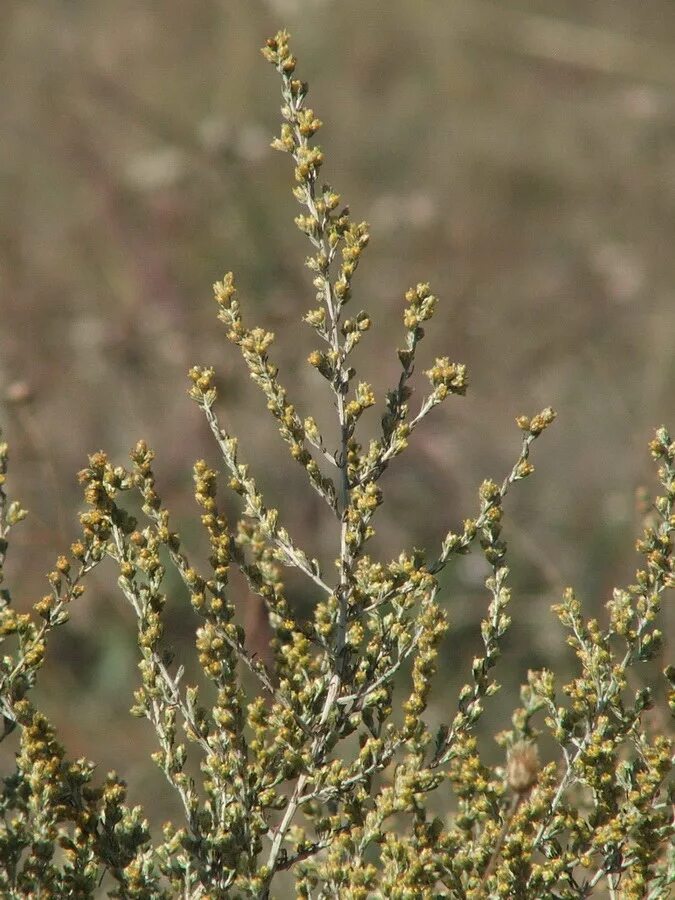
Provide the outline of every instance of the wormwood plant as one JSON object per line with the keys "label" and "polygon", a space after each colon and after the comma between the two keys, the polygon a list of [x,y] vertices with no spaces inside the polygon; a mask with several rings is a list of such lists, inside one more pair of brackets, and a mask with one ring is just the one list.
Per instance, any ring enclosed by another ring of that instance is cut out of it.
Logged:
{"label": "wormwood plant", "polygon": [[[130,469],[115,465],[101,451],[80,474],[87,510],[80,515],[81,535],[48,575],[50,590],[27,615],[14,610],[7,588],[1,593],[0,632],[12,642],[0,665],[3,739],[18,728],[17,768],[3,779],[0,833],[0,886],[3,897],[90,897],[103,890],[122,898],[269,898],[279,872],[292,871],[299,898],[580,898],[595,895],[666,898],[673,882],[672,815],[666,783],[673,749],[665,735],[650,735],[643,719],[652,702],[650,688],[628,689],[632,669],[655,655],[662,639],[655,623],[663,592],[675,584],[672,541],[675,528],[675,443],[662,427],[650,445],[663,489],[637,549],[644,558],[633,585],[613,592],[604,622],[584,619],[580,602],[570,590],[555,609],[578,659],[576,675],[561,687],[550,671],[530,672],[510,729],[496,737],[504,752],[503,766],[489,766],[481,757],[475,727],[498,686],[492,673],[510,622],[508,577],[502,528],[504,498],[513,483],[531,474],[530,446],[555,418],[552,409],[517,420],[523,442],[513,469],[500,484],[487,480],[479,488],[477,513],[444,537],[436,553],[406,552],[386,563],[366,553],[382,494],[380,479],[433,407],[467,389],[466,367],[439,357],[425,373],[430,386],[413,414],[409,405],[417,350],[438,301],[426,283],[405,293],[400,378],[386,396],[379,435],[363,444],[358,419],[376,401],[370,384],[356,381],[349,355],[372,325],[368,312],[347,313],[354,275],[369,238],[367,224],[354,222],[331,187],[318,181],[324,153],[311,140],[322,124],[305,104],[308,86],[297,78],[285,31],[262,49],[282,78],[283,124],[273,146],[293,158],[298,227],[309,239],[316,304],[304,317],[320,342],[308,361],[326,381],[337,416],[338,446],[328,446],[312,417],[303,418],[288,398],[269,355],[273,334],[246,324],[231,273],[214,287],[219,319],[263,394],[283,439],[336,523],[336,573],[327,572],[299,547],[262,495],[216,412],[214,369],[200,366],[190,370],[190,396],[201,407],[221,453],[226,484],[241,500],[241,519],[230,525],[218,504],[215,472],[202,460],[194,465],[195,494],[210,547],[210,569],[202,573],[189,561],[158,492],[152,467],[153,453],[141,440],[132,452]],[[89,572],[108,558],[119,568],[119,588],[137,615],[140,681],[131,714],[148,719],[158,738],[154,760],[183,804],[184,818],[152,838],[140,807],[128,807],[124,782],[112,772],[96,787],[92,762],[69,759],[47,718],[29,700],[52,632],[66,622]],[[448,723],[433,730],[425,719],[441,639],[448,628],[437,581],[440,571],[478,545],[487,559],[489,604],[480,630],[484,646],[454,703],[443,700]],[[196,649],[214,702],[200,701],[200,686],[186,683],[163,640],[164,581],[167,565],[175,568],[187,587],[196,618]],[[271,671],[250,653],[227,581],[234,566],[265,603],[274,635]],[[310,581],[316,600],[310,619],[300,621],[281,581],[284,567],[295,568]],[[26,513],[5,494],[7,446],[0,446],[0,563],[4,562],[8,534]],[[143,522],[127,511],[132,495],[141,495]],[[432,816],[428,800],[435,791],[448,815]],[[675,671],[669,667],[670,704],[675,709]],[[394,682],[406,684],[404,701],[394,702]],[[547,763],[538,756],[544,733]]]}

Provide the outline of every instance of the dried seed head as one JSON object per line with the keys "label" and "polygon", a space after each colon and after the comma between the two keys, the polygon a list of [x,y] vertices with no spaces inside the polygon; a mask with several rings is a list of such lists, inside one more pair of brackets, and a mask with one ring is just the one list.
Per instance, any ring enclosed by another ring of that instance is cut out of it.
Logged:
{"label": "dried seed head", "polygon": [[523,740],[515,744],[509,751],[507,766],[507,780],[510,788],[517,794],[526,794],[537,782],[540,765],[538,751],[536,745],[528,741]]}

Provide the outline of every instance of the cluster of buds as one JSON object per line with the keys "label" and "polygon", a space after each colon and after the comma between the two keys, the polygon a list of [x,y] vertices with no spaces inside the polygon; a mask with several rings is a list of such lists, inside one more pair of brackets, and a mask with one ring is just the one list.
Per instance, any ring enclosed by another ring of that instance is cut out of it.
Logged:
{"label": "cluster of buds", "polygon": [[429,379],[434,389],[433,395],[440,400],[444,399],[449,394],[465,395],[468,384],[467,370],[465,365],[450,362],[449,357],[442,357],[436,359],[433,367],[425,373]]}
{"label": "cluster of buds", "polygon": [[405,299],[408,306],[404,309],[403,321],[407,330],[414,330],[418,328],[422,322],[429,320],[433,316],[437,303],[437,297],[431,293],[429,283],[420,283],[413,289],[409,289],[405,295]]}
{"label": "cluster of buds", "polygon": [[548,427],[552,424],[556,417],[556,413],[551,407],[547,407],[540,413],[532,417],[522,416],[517,417],[516,422],[519,428],[523,431],[534,437],[538,436]]}

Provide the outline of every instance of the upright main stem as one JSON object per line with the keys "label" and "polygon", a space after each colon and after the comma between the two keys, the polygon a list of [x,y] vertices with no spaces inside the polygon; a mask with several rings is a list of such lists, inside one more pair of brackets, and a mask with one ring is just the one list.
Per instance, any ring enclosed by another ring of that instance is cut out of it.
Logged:
{"label": "upright main stem", "polygon": [[[335,396],[340,436],[340,452],[335,456],[341,477],[340,580],[336,591],[338,606],[333,652],[332,671],[323,707],[317,722],[317,733],[312,742],[311,753],[312,767],[320,762],[326,738],[326,727],[339,695],[344,671],[349,599],[349,571],[352,560],[347,540],[348,524],[346,514],[349,504],[348,455],[349,432],[345,407],[345,396],[348,389],[348,380],[344,367],[344,350],[340,343],[339,327],[340,315],[339,303],[334,295],[328,267],[323,276],[323,288],[324,300],[330,323],[329,344],[335,360],[335,377],[332,385]],[[267,861],[268,879],[260,895],[261,900],[268,900],[270,887],[284,839],[303,800],[304,790],[311,775],[302,772],[297,781],[281,822],[275,832]],[[334,258],[336,248],[328,245],[325,229],[326,218],[317,211],[314,179],[307,186],[305,203],[310,213],[319,224],[317,236],[309,236],[317,250],[326,256],[330,264]],[[301,107],[284,81],[284,99],[295,113]],[[296,126],[295,135],[299,146],[306,146],[307,140]]]}

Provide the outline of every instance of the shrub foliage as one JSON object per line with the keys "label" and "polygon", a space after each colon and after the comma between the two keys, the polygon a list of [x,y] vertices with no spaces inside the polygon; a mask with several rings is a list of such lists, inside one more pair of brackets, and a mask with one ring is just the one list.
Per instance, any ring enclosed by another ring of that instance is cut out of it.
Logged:
{"label": "shrub foliage", "polygon": [[[662,427],[650,445],[662,488],[637,549],[644,559],[632,585],[614,591],[604,623],[585,619],[579,599],[569,590],[555,610],[578,657],[575,676],[562,686],[551,671],[530,672],[509,730],[497,735],[504,764],[491,766],[481,757],[475,726],[498,686],[492,675],[510,619],[506,545],[502,537],[503,503],[510,486],[531,474],[530,446],[555,418],[552,409],[516,420],[523,440],[515,466],[502,482],[482,482],[475,515],[447,534],[432,555],[414,549],[384,563],[367,554],[374,520],[383,499],[380,478],[433,407],[467,389],[467,369],[442,356],[425,372],[429,385],[415,413],[409,408],[417,351],[438,302],[427,283],[405,292],[399,380],[386,396],[378,437],[361,442],[359,419],[376,402],[371,384],[356,380],[349,356],[372,325],[368,311],[351,312],[353,279],[369,240],[368,225],[355,222],[335,191],[318,179],[325,156],[312,139],[322,124],[306,103],[308,84],[298,79],[286,32],[279,32],[261,51],[282,77],[282,130],[271,146],[292,157],[299,228],[308,238],[316,305],[303,316],[319,340],[308,361],[325,381],[337,416],[336,448],[291,403],[270,357],[273,334],[246,324],[231,273],[214,286],[219,319],[261,391],[285,443],[336,524],[336,573],[333,577],[295,543],[276,510],[267,505],[233,438],[218,420],[214,369],[196,366],[190,372],[190,396],[201,407],[220,451],[226,486],[240,498],[241,519],[231,525],[217,501],[217,472],[200,460],[194,466],[195,495],[210,548],[210,569],[200,572],[189,560],[157,490],[152,452],[142,440],[132,451],[130,468],[115,465],[100,451],[80,474],[87,509],[80,515],[81,535],[48,575],[50,590],[27,615],[17,612],[5,587],[0,599],[0,633],[9,646],[0,664],[3,739],[18,728],[16,768],[1,781],[0,888],[4,897],[88,897],[104,891],[121,898],[269,898],[281,872],[291,871],[299,898],[579,898],[593,895],[666,898],[673,881],[672,814],[667,781],[672,759],[671,742],[646,726],[653,695],[630,672],[659,652],[661,637],[656,622],[663,593],[675,584],[672,542],[675,528],[675,443]],[[158,739],[154,759],[181,802],[184,818],[152,837],[141,808],[127,805],[125,783],[113,772],[97,787],[89,760],[69,760],[50,723],[29,699],[54,629],[65,624],[90,572],[109,558],[119,569],[119,588],[137,616],[140,681],[131,713],[148,720]],[[448,629],[437,577],[456,557],[478,548],[487,559],[489,605],[481,627],[484,654],[476,658],[445,725],[431,727],[425,718],[441,639]],[[187,684],[163,638],[165,575],[169,565],[181,575],[197,618],[196,647],[205,684]],[[250,652],[228,583],[233,566],[265,603],[273,635],[273,666],[267,667]],[[0,564],[4,563],[9,532],[26,514],[6,493],[7,445],[0,445]],[[316,600],[310,617],[300,619],[281,579],[288,566],[310,581]],[[450,811],[441,817],[429,811],[434,791]],[[672,709],[675,671],[664,671]],[[140,495],[143,521],[130,514]]]}

